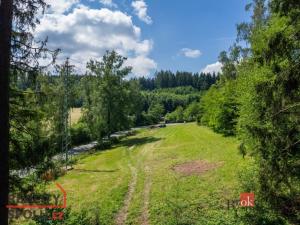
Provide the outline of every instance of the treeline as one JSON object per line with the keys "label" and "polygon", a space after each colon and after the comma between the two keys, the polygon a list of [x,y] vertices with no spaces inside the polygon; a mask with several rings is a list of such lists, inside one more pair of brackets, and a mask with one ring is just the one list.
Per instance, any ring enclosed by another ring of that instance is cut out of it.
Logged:
{"label": "treeline", "polygon": [[[196,117],[190,113],[190,105],[199,104],[202,92],[190,86],[186,86],[171,88],[159,88],[152,90],[143,90],[138,79],[125,79],[132,69],[128,67],[124,69],[120,67],[126,59],[114,52],[109,52],[99,61],[90,61],[87,66],[87,74],[77,76],[70,65],[69,74],[66,78],[66,64],[59,66],[56,74],[46,74],[39,72],[35,75],[17,73],[11,76],[11,86],[15,91],[11,97],[12,101],[25,106],[14,109],[21,109],[11,115],[20,115],[16,121],[24,121],[21,126],[16,129],[12,126],[11,131],[12,137],[17,137],[12,145],[13,158],[25,159],[20,163],[12,163],[14,169],[28,168],[41,162],[46,157],[50,157],[62,151],[62,143],[65,133],[63,122],[64,107],[69,109],[81,106],[83,115],[77,124],[73,124],[70,131],[71,139],[69,146],[83,144],[97,139],[101,148],[106,147],[111,143],[110,135],[115,132],[128,129],[137,126],[151,125],[162,121],[171,122],[196,121]],[[169,117],[179,110],[186,111],[185,117]],[[23,133],[23,129],[31,131]],[[103,139],[107,140],[104,147]],[[67,96],[67,103],[64,101]],[[22,154],[16,153],[20,151]]]}
{"label": "treeline", "polygon": [[137,121],[136,126],[144,125],[148,125],[160,122],[160,121],[173,122],[178,122],[176,121],[167,119],[166,115],[174,111],[178,108],[187,108],[191,104],[195,102],[199,102],[201,98],[201,93],[196,89],[192,87],[186,86],[188,87],[167,88],[163,89],[159,89],[152,91],[142,91],[142,100],[143,106],[142,110],[141,115]]}
{"label": "treeline", "polygon": [[[197,74],[199,73],[194,74],[187,72],[178,72],[175,74],[169,71],[162,71],[155,74],[154,77],[150,78],[140,77],[142,78],[131,78],[130,82],[134,83],[138,83],[138,89],[149,95],[148,99],[158,98],[163,99],[165,98],[164,102],[161,101],[165,107],[165,112],[171,112],[175,110],[177,106],[186,106],[185,100],[179,98],[187,98],[183,95],[189,95],[193,93],[197,95],[207,90],[214,84],[218,81],[219,77],[214,74],[211,75],[210,73],[204,74],[205,73]],[[70,85],[72,86],[73,94],[71,97],[71,107],[79,108],[83,106],[83,97],[81,89],[82,89],[82,83],[86,76],[86,74],[84,75],[72,74],[69,79],[70,79]],[[20,88],[23,89],[27,87],[26,81],[24,80],[20,82]],[[59,80],[59,76],[52,76],[50,80]],[[170,82],[174,77],[174,81]],[[172,103],[173,100],[177,103]],[[178,95],[176,100],[176,95]],[[193,101],[196,99],[194,97]],[[191,99],[188,101],[191,102]],[[173,98],[172,100],[169,98]],[[197,101],[199,100],[197,97]]]}
{"label": "treeline", "polygon": [[195,74],[188,72],[182,72],[178,71],[174,73],[170,71],[159,71],[161,72],[157,72],[153,78],[146,78],[144,77],[138,78],[138,80],[143,90],[152,90],[160,88],[170,88],[186,86],[190,86],[200,91],[208,90],[210,86],[215,83],[218,79],[218,74],[212,73],[195,73]]}
{"label": "treeline", "polygon": [[256,162],[242,173],[241,177],[242,191],[255,193],[255,207],[250,210],[242,211],[240,216],[245,224],[300,224],[299,214],[300,208],[299,198],[300,194],[300,119],[299,115],[300,105],[300,57],[299,53],[300,45],[300,6],[299,1],[287,0],[275,0],[269,1],[255,0],[246,8],[253,11],[251,23],[243,23],[238,25],[238,40],[242,41],[247,43],[248,48],[242,47],[237,41],[228,52],[221,52],[219,60],[223,65],[222,74],[219,81],[209,89],[202,99],[201,112],[199,123],[210,126],[217,132],[227,135],[236,135],[241,141],[239,149],[244,157],[252,157]]}
{"label": "treeline", "polygon": [[[99,145],[103,145],[106,139],[104,148],[111,143],[111,134],[115,132],[128,129],[137,126],[151,125],[162,121],[171,122],[182,122],[184,121],[174,120],[165,116],[178,109],[187,109],[191,103],[199,104],[202,92],[190,86],[186,86],[171,88],[162,88],[151,90],[142,90],[139,80],[135,79],[128,80],[124,78],[132,71],[130,67],[122,67],[126,59],[112,51],[105,54],[101,61],[90,61],[87,65],[87,73],[83,76],[70,76],[70,83],[73,93],[70,97],[70,107],[79,102],[82,102],[83,115],[79,123],[72,127],[72,142],[78,144],[93,140],[98,140]],[[187,121],[194,121],[196,116],[190,116],[187,110]]]}

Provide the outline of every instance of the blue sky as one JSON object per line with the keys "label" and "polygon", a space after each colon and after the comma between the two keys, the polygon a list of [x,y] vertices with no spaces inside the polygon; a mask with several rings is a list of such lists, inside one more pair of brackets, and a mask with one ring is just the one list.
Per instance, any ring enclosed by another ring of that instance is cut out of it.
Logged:
{"label": "blue sky", "polygon": [[[190,71],[197,72],[208,64],[216,63],[220,51],[228,49],[235,39],[236,35],[236,23],[243,21],[248,20],[247,15],[244,10],[246,1],[242,0],[185,0],[187,1],[178,0],[166,1],[148,0],[149,9],[149,13],[152,17],[154,21],[151,26],[145,27],[144,32],[147,37],[151,36],[155,43],[152,55],[154,59],[158,62],[159,69],[185,70]],[[184,48],[199,49],[202,54],[199,58],[188,58],[178,54],[179,49]]]}
{"label": "blue sky", "polygon": [[236,36],[236,24],[245,21],[249,21],[249,15],[244,9],[249,0],[185,0],[67,0],[47,0],[52,6],[46,13],[36,31],[36,35],[40,38],[49,37],[49,47],[62,49],[61,60],[66,57],[70,57],[74,64],[83,70],[89,58],[101,58],[105,51],[114,49],[128,58],[128,65],[133,66],[133,73],[137,76],[150,76],[157,70],[181,70],[195,72],[219,69],[221,65],[216,62],[220,51],[227,50],[234,41]]}

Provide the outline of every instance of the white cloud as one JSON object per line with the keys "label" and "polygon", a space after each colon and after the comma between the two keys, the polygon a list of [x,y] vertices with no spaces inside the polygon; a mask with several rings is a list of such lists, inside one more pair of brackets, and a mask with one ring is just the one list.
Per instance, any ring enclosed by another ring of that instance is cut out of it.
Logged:
{"label": "white cloud", "polygon": [[[126,63],[125,65],[128,66],[132,66],[133,68],[132,72],[137,75],[140,76],[147,76],[149,73],[153,68],[157,68],[157,63],[153,60],[142,55],[141,55],[134,58],[129,58]],[[144,66],[141,66],[142,65]]]}
{"label": "white cloud", "polygon": [[222,63],[218,62],[215,63],[207,65],[204,69],[201,70],[201,72],[206,73],[216,73],[216,74],[220,72],[221,72],[222,68]]}
{"label": "white cloud", "polygon": [[49,5],[50,5],[50,8],[48,9],[48,13],[52,13],[61,14],[68,11],[69,10],[75,5],[79,3],[80,0],[49,0],[44,1]]}
{"label": "white cloud", "polygon": [[71,62],[83,73],[86,63],[89,59],[94,58],[99,60],[105,54],[106,50],[115,50],[124,56],[128,57],[127,65],[133,66],[133,74],[138,75],[148,76],[152,69],[156,69],[156,63],[148,57],[154,43],[150,40],[141,40],[141,29],[133,24],[131,17],[120,11],[112,11],[106,8],[98,9],[92,9],[82,5],[77,5],[68,13],[46,13],[37,27],[35,33],[38,38],[43,39],[48,36],[48,47],[51,49],[61,48],[62,52],[57,59],[59,63],[67,57],[71,57]]}
{"label": "white cloud", "polygon": [[134,9],[135,14],[139,17],[139,19],[143,21],[147,24],[152,24],[153,21],[152,20],[150,16],[148,16],[147,11],[147,5],[144,0],[137,0],[132,2],[132,6]]}
{"label": "white cloud", "polygon": [[201,51],[196,49],[195,50],[187,48],[183,48],[182,50],[181,48],[181,55],[182,53],[185,57],[192,58],[197,58],[202,55]]}
{"label": "white cloud", "polygon": [[111,7],[115,7],[116,9],[117,5],[111,0],[100,0],[100,4],[101,2],[104,6]]}

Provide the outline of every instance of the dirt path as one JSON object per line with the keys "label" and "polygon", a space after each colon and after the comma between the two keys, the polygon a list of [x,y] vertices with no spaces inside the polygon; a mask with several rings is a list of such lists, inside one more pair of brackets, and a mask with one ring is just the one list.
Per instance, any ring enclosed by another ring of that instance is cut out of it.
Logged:
{"label": "dirt path", "polygon": [[[129,186],[124,202],[123,207],[120,209],[115,218],[115,224],[118,225],[125,225],[126,220],[128,215],[128,211],[135,191],[137,183],[137,174],[138,168],[144,168],[146,178],[145,179],[144,187],[143,192],[143,200],[142,212],[140,216],[140,224],[143,225],[149,225],[149,205],[151,185],[151,169],[148,165],[144,167],[142,160],[138,160],[137,164],[136,162],[136,167],[133,167],[129,162],[129,169],[130,167],[132,177]],[[150,155],[148,154],[153,154],[153,151],[158,143],[150,143],[152,144],[147,144],[141,149],[140,153],[140,157],[147,157]],[[136,146],[134,145],[130,147],[129,148],[129,154]]]}
{"label": "dirt path", "polygon": [[[149,214],[149,210],[150,194],[152,183],[151,175],[152,169],[149,165],[145,165],[144,168],[145,175],[145,179],[143,193],[143,201],[142,212],[140,218],[140,224],[143,225],[148,225],[150,224],[149,219],[150,215]],[[154,151],[159,146],[160,142],[155,142],[153,143],[145,145],[141,151],[141,155],[146,157],[145,161],[150,158],[153,157]]]}
{"label": "dirt path", "polygon": [[146,177],[144,186],[143,199],[143,208],[141,218],[141,225],[149,225],[149,202],[150,198],[151,182],[150,174],[150,169],[147,165],[145,168]]}
{"label": "dirt path", "polygon": [[117,225],[124,225],[126,221],[128,214],[128,210],[130,205],[131,199],[132,201],[133,194],[135,190],[137,181],[137,169],[130,164],[129,165],[131,172],[132,177],[130,182],[129,185],[128,191],[124,201],[124,205],[123,206],[117,214],[116,216],[115,223]]}

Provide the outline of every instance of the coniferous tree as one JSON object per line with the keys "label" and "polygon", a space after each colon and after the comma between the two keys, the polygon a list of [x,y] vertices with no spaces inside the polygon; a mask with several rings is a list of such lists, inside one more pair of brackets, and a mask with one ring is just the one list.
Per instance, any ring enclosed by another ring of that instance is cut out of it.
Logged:
{"label": "coniferous tree", "polygon": [[[254,154],[259,168],[258,174],[259,178],[259,184],[257,188],[258,196],[261,205],[275,212],[276,218],[268,218],[269,224],[281,224],[284,218],[292,224],[298,224],[300,204],[297,199],[299,195],[299,159],[300,145],[299,136],[300,132],[299,128],[300,122],[299,115],[300,103],[300,60],[299,51],[300,46],[299,37],[300,32],[299,19],[300,5],[298,1],[286,0],[279,1],[273,0],[270,4],[268,19],[263,23],[264,19],[253,19],[253,29],[250,35],[251,51],[252,56],[240,67],[240,76],[241,84],[240,88],[241,98],[241,117],[239,121],[240,133],[249,151]],[[264,215],[261,209],[256,215],[260,216],[250,224],[261,224],[261,219]],[[259,15],[262,10],[255,10]],[[260,3],[256,7],[263,8]],[[267,18],[261,16],[257,18]]]}
{"label": "coniferous tree", "polygon": [[[39,66],[38,60],[42,54],[47,54],[48,51],[45,47],[45,41],[40,42],[40,46],[36,43],[31,32],[39,21],[36,15],[38,11],[45,9],[46,5],[43,0],[16,1],[6,0],[0,3],[0,63],[0,102],[1,106],[0,127],[1,138],[0,149],[0,174],[1,178],[0,197],[0,216],[1,224],[7,224],[7,210],[5,206],[7,203],[9,186],[15,185],[13,182],[8,183],[9,175],[9,162],[13,156],[9,151],[9,146],[22,146],[21,141],[19,136],[10,134],[14,128],[8,124],[18,124],[20,128],[23,120],[22,116],[24,114],[16,112],[17,107],[9,107],[11,103],[16,103],[21,95],[15,88],[22,89],[22,86],[16,86],[11,82],[18,80],[16,77],[20,78],[25,76],[34,81],[37,75],[36,70]],[[22,133],[26,131],[23,130],[17,130]]]}
{"label": "coniferous tree", "polygon": [[1,135],[0,144],[0,178],[1,182],[0,189],[0,223],[4,225],[8,224],[8,210],[5,206],[8,204],[9,184],[9,122],[9,77],[10,69],[11,47],[12,21],[12,16],[13,0],[0,1],[0,53],[0,110],[0,137]]}

